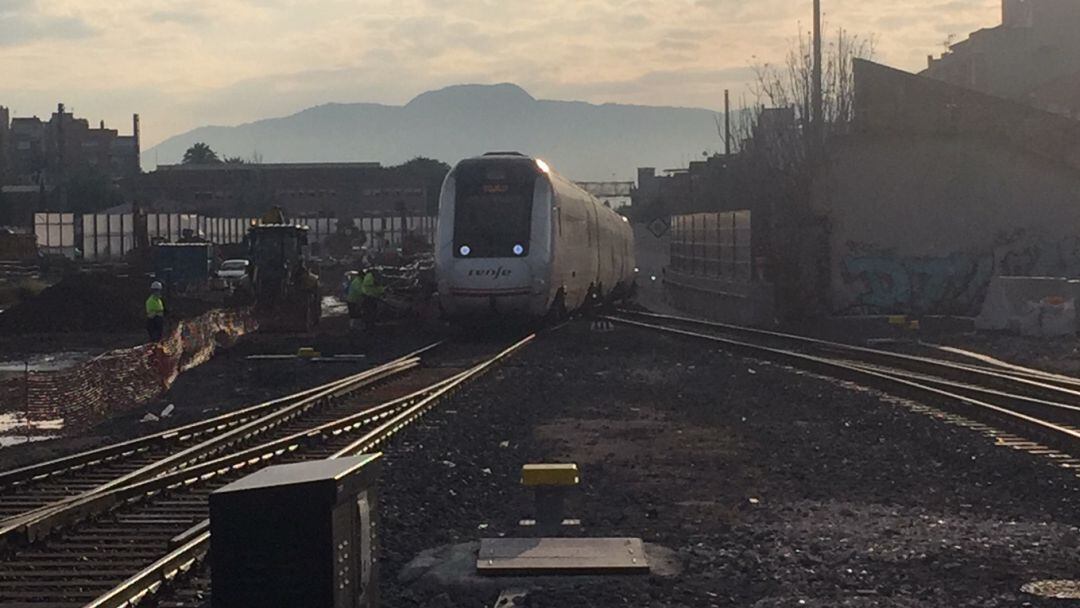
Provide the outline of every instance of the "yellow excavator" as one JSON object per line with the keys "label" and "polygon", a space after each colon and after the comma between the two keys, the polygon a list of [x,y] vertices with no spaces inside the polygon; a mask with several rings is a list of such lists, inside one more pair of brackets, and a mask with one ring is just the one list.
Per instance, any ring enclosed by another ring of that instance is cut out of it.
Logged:
{"label": "yellow excavator", "polygon": [[321,302],[318,276],[308,261],[308,227],[289,224],[283,211],[276,206],[250,227],[248,235],[250,270],[250,285],[255,304],[255,312],[262,330],[273,332],[309,332],[317,325],[321,316]]}

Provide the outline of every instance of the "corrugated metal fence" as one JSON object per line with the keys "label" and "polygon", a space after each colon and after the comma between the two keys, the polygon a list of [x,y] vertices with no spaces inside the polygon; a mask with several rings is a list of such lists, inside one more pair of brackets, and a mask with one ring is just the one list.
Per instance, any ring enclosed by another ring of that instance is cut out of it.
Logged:
{"label": "corrugated metal fence", "polygon": [[185,230],[190,230],[197,234],[201,234],[207,239],[216,244],[233,244],[242,242],[253,219],[249,218],[231,218],[209,217],[190,214],[147,214],[147,221],[148,234],[150,239],[159,238],[163,240],[172,242],[182,237]]}
{"label": "corrugated metal fence", "polygon": [[[368,246],[393,249],[401,247],[407,234],[411,233],[424,237],[429,244],[433,243],[436,230],[436,218],[432,216],[418,216],[414,217],[367,217],[354,219],[353,223],[365,235]],[[339,219],[333,218],[296,218],[289,222],[295,225],[307,225],[311,231],[311,241],[321,243],[338,230]]]}
{"label": "corrugated metal fence", "polygon": [[67,257],[74,257],[74,252],[76,248],[75,235],[75,215],[58,213],[36,213],[34,220],[38,249],[44,253],[55,255],[63,255]]}
{"label": "corrugated metal fence", "polygon": [[[35,217],[35,230],[39,250],[47,254],[75,258],[78,249],[85,260],[102,261],[122,258],[135,247],[135,220],[133,214],[102,214],[84,215],[53,213],[37,213]],[[191,214],[147,214],[147,231],[149,239],[176,242],[187,229],[218,245],[242,243],[254,218],[230,218],[208,217]],[[354,223],[365,235],[368,246],[380,249],[392,249],[401,247],[407,234],[413,233],[433,244],[435,234],[436,218],[429,216],[412,217],[366,217],[354,219]],[[335,218],[293,218],[290,224],[309,226],[312,243],[321,243],[337,231],[339,221]]]}
{"label": "corrugated metal fence", "polygon": [[672,216],[671,267],[674,271],[698,276],[722,278],[736,281],[749,282],[753,277],[752,231],[750,210],[733,212],[705,213]]}

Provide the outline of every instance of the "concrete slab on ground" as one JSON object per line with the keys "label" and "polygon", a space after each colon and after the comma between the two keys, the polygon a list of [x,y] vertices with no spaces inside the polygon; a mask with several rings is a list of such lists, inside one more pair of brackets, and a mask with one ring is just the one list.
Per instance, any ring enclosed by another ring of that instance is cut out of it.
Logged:
{"label": "concrete slab on ground", "polygon": [[486,576],[564,574],[633,574],[648,573],[649,567],[642,540],[638,538],[500,538],[482,539],[477,562],[477,571]]}
{"label": "concrete slab on ground", "polygon": [[[447,545],[423,551],[402,569],[397,577],[399,583],[427,590],[440,589],[487,589],[495,591],[510,588],[568,588],[585,584],[606,582],[619,578],[627,578],[627,575],[597,575],[593,574],[556,576],[485,576],[479,573],[477,565],[481,550],[481,543],[476,541],[452,545]],[[677,577],[682,570],[682,564],[674,551],[655,544],[643,543],[644,555],[651,569],[650,576],[660,578]],[[640,578],[633,574],[628,578]]]}

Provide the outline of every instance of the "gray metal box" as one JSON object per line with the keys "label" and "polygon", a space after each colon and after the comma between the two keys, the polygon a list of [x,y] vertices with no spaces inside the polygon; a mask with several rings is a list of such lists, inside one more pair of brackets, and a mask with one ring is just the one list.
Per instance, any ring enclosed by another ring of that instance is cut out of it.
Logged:
{"label": "gray metal box", "polygon": [[267,468],[214,492],[210,497],[212,596],[212,608],[374,608],[377,604],[377,562],[376,487],[381,455],[367,455],[357,458],[326,460]]}

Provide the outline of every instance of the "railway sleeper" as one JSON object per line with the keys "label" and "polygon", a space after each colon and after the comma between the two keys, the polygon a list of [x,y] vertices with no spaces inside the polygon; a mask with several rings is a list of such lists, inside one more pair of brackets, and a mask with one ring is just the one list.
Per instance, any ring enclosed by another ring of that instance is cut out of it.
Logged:
{"label": "railway sleeper", "polygon": [[[94,591],[78,591],[72,590],[61,594],[45,595],[38,591],[12,591],[0,593],[0,600],[5,608],[10,608],[14,606],[34,606],[38,608],[55,608],[59,606],[82,606],[102,595]],[[8,602],[9,599],[24,600],[25,603],[17,604]],[[38,599],[38,603],[31,602]]]}
{"label": "railway sleeper", "polygon": [[[55,580],[0,581],[0,597],[7,595],[8,589],[13,587],[17,589],[49,589],[60,590],[75,589],[79,591],[107,591],[114,587],[115,583],[112,579],[120,573],[120,571],[107,571],[100,577],[89,577],[80,571],[80,578],[69,578],[59,582]],[[106,576],[109,580],[101,580]]]}
{"label": "railway sleeper", "polygon": [[[34,554],[18,557],[3,565],[3,567],[20,567],[32,564],[38,567],[54,567],[58,568],[73,567],[83,567],[92,559],[84,555],[65,552],[48,552],[39,554]],[[159,551],[132,551],[110,559],[110,565],[115,567],[130,566],[141,568],[161,556]]]}
{"label": "railway sleeper", "polygon": [[0,589],[13,585],[18,586],[27,579],[42,579],[47,584],[58,585],[54,582],[47,582],[52,579],[59,579],[63,581],[68,581],[74,576],[84,577],[92,580],[107,577],[127,576],[128,570],[121,567],[113,567],[109,569],[97,569],[89,570],[72,568],[68,569],[26,569],[0,572]]}
{"label": "railway sleeper", "polygon": [[85,602],[76,601],[72,602],[56,602],[54,601],[47,604],[22,602],[5,602],[4,608],[82,608],[85,606]]}

